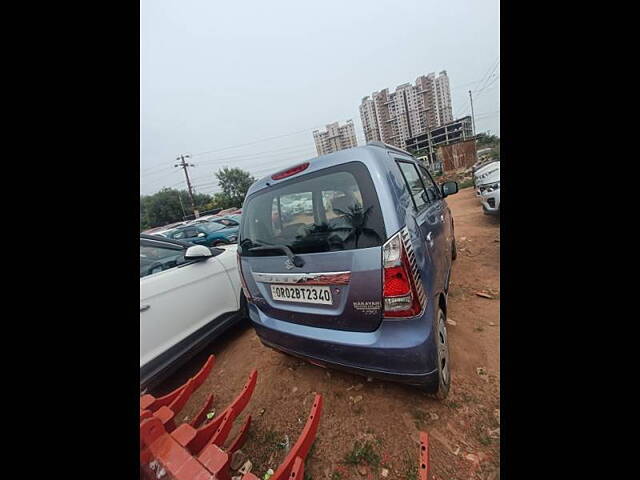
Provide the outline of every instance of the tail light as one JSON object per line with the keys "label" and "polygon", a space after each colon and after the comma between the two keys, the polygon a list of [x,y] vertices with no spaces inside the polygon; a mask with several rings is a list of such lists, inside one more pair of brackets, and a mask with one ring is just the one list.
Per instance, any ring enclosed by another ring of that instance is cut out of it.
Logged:
{"label": "tail light", "polygon": [[426,303],[426,299],[417,267],[414,253],[406,227],[384,243],[383,249],[383,282],[384,316],[393,318],[402,317],[410,317],[418,315],[423,309]]}
{"label": "tail light", "polygon": [[252,301],[252,298],[245,280],[244,277],[242,269],[241,257],[238,251],[237,253],[238,271],[240,277],[242,289],[245,297],[247,301],[248,302]]}

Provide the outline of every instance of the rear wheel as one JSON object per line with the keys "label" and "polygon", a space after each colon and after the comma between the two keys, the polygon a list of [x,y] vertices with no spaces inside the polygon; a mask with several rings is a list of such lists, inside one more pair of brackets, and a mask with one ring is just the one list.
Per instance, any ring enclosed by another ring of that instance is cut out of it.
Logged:
{"label": "rear wheel", "polygon": [[440,308],[438,308],[434,325],[434,338],[436,351],[437,367],[437,385],[429,388],[428,392],[433,394],[437,398],[441,400],[445,399],[449,392],[451,381],[450,362],[449,358],[448,339],[446,325],[446,317],[444,311]]}

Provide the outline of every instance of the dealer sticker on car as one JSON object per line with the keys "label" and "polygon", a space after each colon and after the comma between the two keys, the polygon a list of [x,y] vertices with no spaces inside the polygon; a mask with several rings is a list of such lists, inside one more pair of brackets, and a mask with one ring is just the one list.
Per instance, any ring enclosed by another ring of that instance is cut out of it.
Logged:
{"label": "dealer sticker on car", "polygon": [[331,305],[332,303],[331,291],[329,286],[300,286],[278,285],[271,285],[272,299],[281,301]]}

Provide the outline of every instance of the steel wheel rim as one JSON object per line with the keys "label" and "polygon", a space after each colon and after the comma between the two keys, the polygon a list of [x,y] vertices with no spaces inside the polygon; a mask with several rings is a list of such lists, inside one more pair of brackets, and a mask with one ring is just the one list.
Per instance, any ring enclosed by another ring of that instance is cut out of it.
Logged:
{"label": "steel wheel rim", "polygon": [[444,312],[440,311],[438,323],[438,336],[437,340],[438,344],[438,354],[439,366],[442,378],[444,384],[448,385],[450,380],[449,361],[449,356],[447,334]]}

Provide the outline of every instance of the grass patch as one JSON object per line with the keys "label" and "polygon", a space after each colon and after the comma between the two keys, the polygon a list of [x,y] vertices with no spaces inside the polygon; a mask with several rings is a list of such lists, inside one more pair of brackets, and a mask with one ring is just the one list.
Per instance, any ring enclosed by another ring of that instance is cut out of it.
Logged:
{"label": "grass patch", "polygon": [[452,409],[456,409],[462,406],[461,405],[461,404],[453,400],[452,400],[448,402],[447,401],[447,406]]}
{"label": "grass patch", "polygon": [[471,187],[473,187],[473,179],[468,179],[464,181],[459,183],[459,189],[463,189]]}
{"label": "grass patch", "polygon": [[478,328],[477,326],[474,330],[474,331],[479,332],[485,331],[484,330],[484,328],[480,326]]}
{"label": "grass patch", "polygon": [[267,430],[262,436],[262,442],[265,444],[278,444],[280,435],[278,432],[271,430]]}
{"label": "grass patch", "polygon": [[404,459],[403,474],[402,478],[405,480],[418,480],[418,467],[414,458],[407,456]]}
{"label": "grass patch", "polygon": [[380,463],[380,456],[374,449],[373,445],[368,440],[362,444],[356,440],[353,450],[347,454],[344,461],[347,464],[352,465],[369,464],[367,465],[378,466]]}
{"label": "grass patch", "polygon": [[428,416],[427,412],[420,410],[417,409],[412,411],[412,417],[413,415],[415,425],[419,428],[423,427],[427,420]]}
{"label": "grass patch", "polygon": [[491,439],[489,436],[484,433],[483,433],[479,435],[479,440],[482,445],[487,446],[491,444]]}
{"label": "grass patch", "polygon": [[342,474],[339,472],[332,472],[330,476],[330,480],[342,480],[343,478]]}

